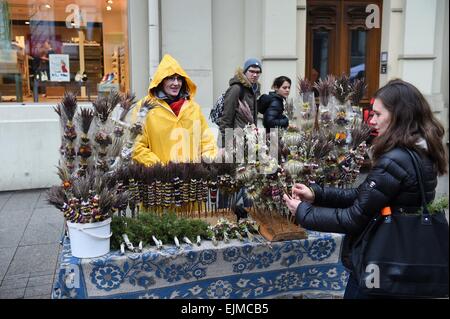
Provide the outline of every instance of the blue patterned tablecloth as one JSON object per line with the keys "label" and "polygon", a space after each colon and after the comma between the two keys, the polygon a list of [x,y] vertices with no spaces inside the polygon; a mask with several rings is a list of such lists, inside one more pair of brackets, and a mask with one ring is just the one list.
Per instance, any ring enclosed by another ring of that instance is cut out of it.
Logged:
{"label": "blue patterned tablecloth", "polygon": [[348,277],[348,273],[339,261],[342,239],[342,235],[326,233],[308,232],[308,239],[269,243],[262,239],[257,242],[241,242],[234,240],[214,246],[210,241],[204,241],[200,247],[183,244],[181,249],[169,245],[160,250],[153,248],[146,249],[141,253],[127,253],[123,255],[116,251],[101,257],[92,259],[81,259],[71,256],[69,238],[64,239],[58,275],[52,291],[52,298],[206,298],[210,299],[223,298],[262,298],[285,297],[299,295],[322,298],[342,297]]}

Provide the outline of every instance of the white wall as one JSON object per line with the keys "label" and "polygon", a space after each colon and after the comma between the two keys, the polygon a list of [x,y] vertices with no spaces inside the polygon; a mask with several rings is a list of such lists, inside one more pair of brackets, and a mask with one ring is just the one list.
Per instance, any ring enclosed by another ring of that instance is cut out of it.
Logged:
{"label": "white wall", "polygon": [[245,36],[243,44],[244,50],[244,55],[241,64],[248,58],[252,57],[261,58],[262,54],[263,40],[261,33],[262,28],[264,28],[264,16],[263,11],[264,1],[258,0],[244,0],[244,29],[242,29],[238,32],[243,32]]}
{"label": "white wall", "polygon": [[57,114],[53,111],[52,106],[36,105],[25,106],[21,105],[0,105],[0,143],[2,150],[0,153],[0,191],[50,187],[58,183],[58,178],[56,174],[56,167],[59,157],[59,149],[61,142],[61,135],[59,122]]}
{"label": "white wall", "polygon": [[406,81],[413,83],[424,94],[432,94],[434,56],[436,6],[437,0],[430,0],[426,1],[420,0],[407,0],[405,4],[404,13],[404,34],[402,38],[403,42],[403,51],[400,57],[401,78]]}
{"label": "white wall", "polygon": [[283,1],[271,0],[263,0],[263,30],[262,34],[263,42],[262,53],[263,55],[262,60],[264,72],[264,78],[261,79],[263,92],[268,92],[271,88],[274,78],[283,75],[288,76],[292,81],[292,86],[291,97],[295,94],[297,71],[297,0],[287,0]]}
{"label": "white wall", "polygon": [[245,9],[245,1],[239,0],[212,0],[212,21],[215,21],[212,25],[213,45],[213,78],[214,82],[213,91],[214,98],[217,98],[228,86],[229,79],[232,78],[238,66],[242,66],[245,59],[245,32],[241,31],[245,29],[244,25]]}
{"label": "white wall", "polygon": [[186,0],[182,1],[172,0],[163,0],[161,6],[162,54],[168,53],[172,55],[180,64],[197,86],[197,95],[195,99],[200,105],[205,116],[209,114],[213,101],[212,48],[212,9],[211,0]]}
{"label": "white wall", "polygon": [[385,85],[390,79],[401,77],[399,56],[403,50],[403,41],[398,40],[403,38],[404,28],[404,0],[384,0],[383,4],[382,23],[381,52],[387,52],[388,54],[387,74],[380,74],[380,86]]}

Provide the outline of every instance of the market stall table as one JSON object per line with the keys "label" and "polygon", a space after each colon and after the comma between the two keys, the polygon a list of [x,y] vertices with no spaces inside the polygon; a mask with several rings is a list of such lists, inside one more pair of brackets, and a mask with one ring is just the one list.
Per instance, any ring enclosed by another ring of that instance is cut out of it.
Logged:
{"label": "market stall table", "polygon": [[308,232],[308,239],[268,243],[261,237],[255,237],[258,240],[242,242],[233,239],[228,243],[221,242],[216,247],[209,241],[203,241],[201,246],[182,244],[180,249],[174,246],[165,245],[160,251],[153,247],[146,249],[141,253],[127,252],[124,256],[118,250],[101,257],[90,259],[79,259],[71,255],[69,238],[64,239],[59,271],[52,292],[52,298],[131,298],[135,299],[150,298],[233,298],[237,299],[246,298],[254,299],[259,298],[289,297],[301,295],[313,298],[339,298],[343,296],[348,277],[348,273],[339,261],[342,239],[342,235],[328,233]]}

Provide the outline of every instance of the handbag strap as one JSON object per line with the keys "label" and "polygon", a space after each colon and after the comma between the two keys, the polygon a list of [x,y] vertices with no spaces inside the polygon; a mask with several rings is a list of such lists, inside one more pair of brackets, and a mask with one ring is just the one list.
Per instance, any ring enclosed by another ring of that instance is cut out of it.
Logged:
{"label": "handbag strap", "polygon": [[424,215],[429,216],[429,212],[427,207],[425,193],[423,183],[422,171],[419,166],[421,166],[420,165],[417,158],[418,156],[416,152],[409,150],[411,149],[406,149],[406,150],[412,159],[412,161],[414,168],[418,181],[419,186],[421,195],[421,200],[423,212]]}

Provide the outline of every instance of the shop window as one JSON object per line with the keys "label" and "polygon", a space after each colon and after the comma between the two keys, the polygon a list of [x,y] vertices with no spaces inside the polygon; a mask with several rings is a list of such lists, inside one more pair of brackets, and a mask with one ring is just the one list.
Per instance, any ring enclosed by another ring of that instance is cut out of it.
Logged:
{"label": "shop window", "polygon": [[328,58],[329,35],[329,31],[325,31],[315,30],[313,36],[313,44],[314,48],[313,50],[315,53],[313,57],[313,74],[310,74],[315,82],[319,78],[326,78],[329,71],[328,64],[329,56]]}
{"label": "shop window", "polygon": [[42,0],[38,1],[22,0],[0,1],[0,102],[46,102],[59,101],[66,90],[76,92],[79,101],[94,100],[98,95],[107,94],[112,90],[124,92],[129,91],[128,62],[127,0]]}

